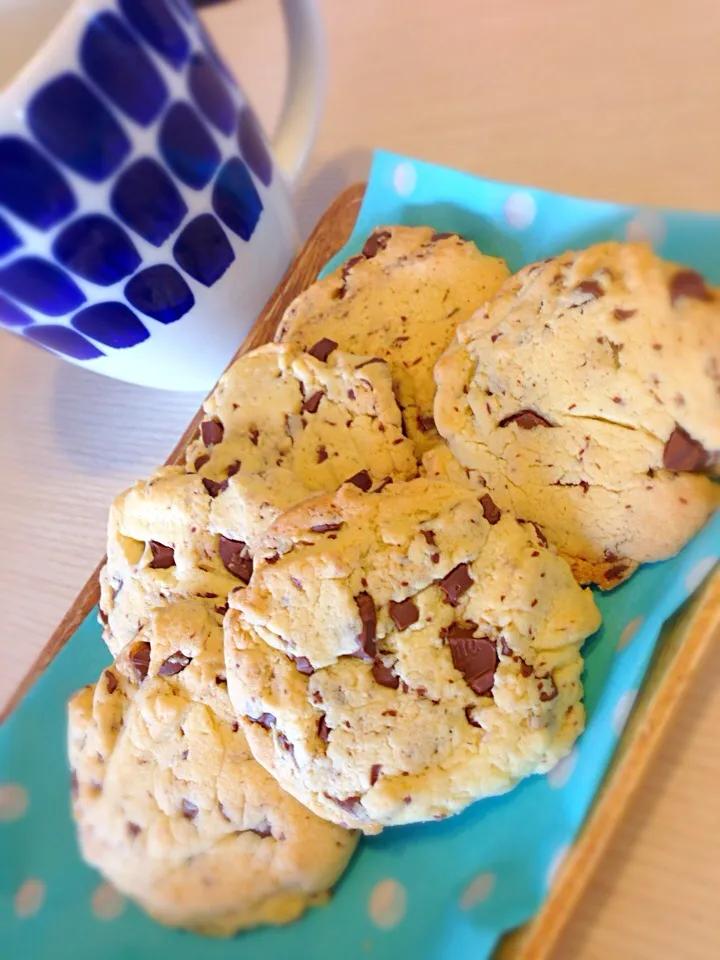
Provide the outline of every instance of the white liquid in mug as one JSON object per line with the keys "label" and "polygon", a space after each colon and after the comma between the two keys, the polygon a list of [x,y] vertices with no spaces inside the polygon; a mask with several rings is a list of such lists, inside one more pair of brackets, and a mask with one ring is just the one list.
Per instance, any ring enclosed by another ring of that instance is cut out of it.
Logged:
{"label": "white liquid in mug", "polygon": [[40,48],[50,35],[72,3],[72,0],[0,0],[0,91],[11,83],[15,76]]}

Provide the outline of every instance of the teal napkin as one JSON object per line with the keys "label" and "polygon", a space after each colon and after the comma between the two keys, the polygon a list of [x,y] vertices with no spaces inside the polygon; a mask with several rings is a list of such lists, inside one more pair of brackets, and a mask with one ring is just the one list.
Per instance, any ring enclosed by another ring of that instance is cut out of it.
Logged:
{"label": "teal napkin", "polygon": [[[571,754],[547,776],[531,778],[506,796],[479,802],[462,815],[444,822],[394,829],[364,841],[329,906],[316,909],[288,928],[258,930],[229,941],[212,941],[160,927],[116,894],[79,860],[69,809],[69,782],[65,756],[65,702],[71,691],[95,679],[109,659],[93,616],[84,622],[0,731],[0,953],[9,960],[113,960],[155,958],[226,960],[351,960],[413,957],[417,960],[481,960],[491,955],[501,934],[530,918],[540,907],[558,867],[579,830],[615,748],[647,668],[662,625],[710,573],[720,555],[720,516],[716,516],[675,559],[642,568],[631,580],[608,595],[597,595],[604,623],[584,647],[587,729]],[[379,223],[427,224],[474,239],[484,251],[505,257],[512,269],[562,250],[607,238],[649,237],[664,256],[693,266],[720,283],[720,217],[676,212],[657,213],[627,206],[595,202],[491,182],[403,157],[378,152],[353,237],[334,263],[359,250],[367,233]]]}

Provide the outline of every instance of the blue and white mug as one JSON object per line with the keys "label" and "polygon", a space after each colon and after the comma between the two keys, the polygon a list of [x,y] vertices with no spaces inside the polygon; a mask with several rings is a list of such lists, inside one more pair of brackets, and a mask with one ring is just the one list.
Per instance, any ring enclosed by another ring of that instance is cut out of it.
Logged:
{"label": "blue and white mug", "polygon": [[201,390],[211,387],[288,267],[298,242],[289,189],[312,145],[321,106],[323,55],[321,28],[314,0],[283,0],[290,61],[287,94],[274,145],[270,147],[248,103],[186,0],[0,0],[0,325],[90,370],[134,383],[170,389]]}

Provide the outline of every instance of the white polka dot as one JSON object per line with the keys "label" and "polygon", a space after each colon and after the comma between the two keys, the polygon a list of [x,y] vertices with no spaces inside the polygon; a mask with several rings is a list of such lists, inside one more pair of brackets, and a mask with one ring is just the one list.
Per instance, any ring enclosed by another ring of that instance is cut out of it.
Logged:
{"label": "white polka dot", "polygon": [[532,195],[524,192],[514,192],[508,198],[504,207],[504,214],[507,224],[516,229],[522,230],[528,227],[534,222],[537,210],[535,200]]}
{"label": "white polka dot", "polygon": [[29,800],[26,789],[19,784],[9,783],[0,786],[0,821],[13,821],[22,818],[26,812]]}
{"label": "white polka dot", "polygon": [[548,868],[546,879],[546,884],[549,890],[553,885],[558,873],[571,849],[569,844],[560,848],[553,857]]}
{"label": "white polka dot", "polygon": [[642,210],[627,223],[625,232],[627,241],[646,241],[655,246],[662,243],[666,235],[666,226],[662,217],[656,210]]}
{"label": "white polka dot", "polygon": [[92,895],[91,902],[92,912],[98,919],[105,920],[114,920],[122,914],[126,905],[125,899],[113,886],[108,883],[102,883],[97,886]]}
{"label": "white polka dot", "polygon": [[612,718],[612,729],[619,735],[621,734],[633,707],[638,691],[636,690],[630,690],[623,693],[619,699],[613,711]]}
{"label": "white polka dot", "polygon": [[550,787],[554,789],[559,789],[564,787],[568,782],[573,773],[577,762],[578,756],[577,748],[573,748],[571,752],[557,763],[555,767],[547,774],[547,781]]}
{"label": "white polka dot", "polygon": [[718,561],[718,558],[713,556],[707,556],[698,561],[687,575],[685,581],[685,586],[689,593],[693,593],[701,585]]}
{"label": "white polka dot", "polygon": [[495,886],[496,879],[493,873],[487,872],[477,876],[465,889],[460,899],[459,905],[462,910],[466,911],[488,899],[492,892]]}
{"label": "white polka dot", "polygon": [[373,922],[382,929],[391,929],[397,926],[405,915],[407,904],[407,894],[403,885],[394,879],[389,878],[379,882],[372,890],[369,901],[369,915]]}
{"label": "white polka dot", "polygon": [[617,647],[616,652],[623,650],[633,639],[644,621],[644,616],[638,616],[627,623],[621,632]]}
{"label": "white polka dot", "polygon": [[14,899],[14,907],[17,917],[23,919],[33,916],[40,910],[45,898],[45,884],[41,881],[37,879],[28,879],[18,890]]}
{"label": "white polka dot", "polygon": [[417,172],[415,167],[412,163],[404,161],[397,165],[393,173],[393,183],[396,193],[401,196],[406,197],[412,194],[417,184]]}

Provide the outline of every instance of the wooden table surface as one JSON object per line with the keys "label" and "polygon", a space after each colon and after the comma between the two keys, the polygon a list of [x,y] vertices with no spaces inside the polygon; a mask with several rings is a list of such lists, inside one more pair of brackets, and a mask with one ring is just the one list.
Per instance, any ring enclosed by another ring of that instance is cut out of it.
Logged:
{"label": "wooden table surface", "polygon": [[[367,175],[371,148],[379,146],[497,178],[610,199],[720,210],[719,120],[720,92],[720,4],[713,0],[479,0],[322,0],[329,51],[327,104],[316,148],[296,197],[303,235],[341,188]],[[104,379],[71,366],[10,335],[0,334],[0,469],[3,496],[0,511],[1,705],[17,684],[102,553],[107,508],[114,494],[163,460],[200,402],[200,396],[157,392]],[[710,654],[626,819],[554,955],[554,960],[713,960],[720,955],[720,912],[715,904],[720,883],[720,649]],[[269,128],[277,114],[283,82],[284,44],[277,5],[269,0],[239,0],[204,14],[228,63],[236,70]]]}

